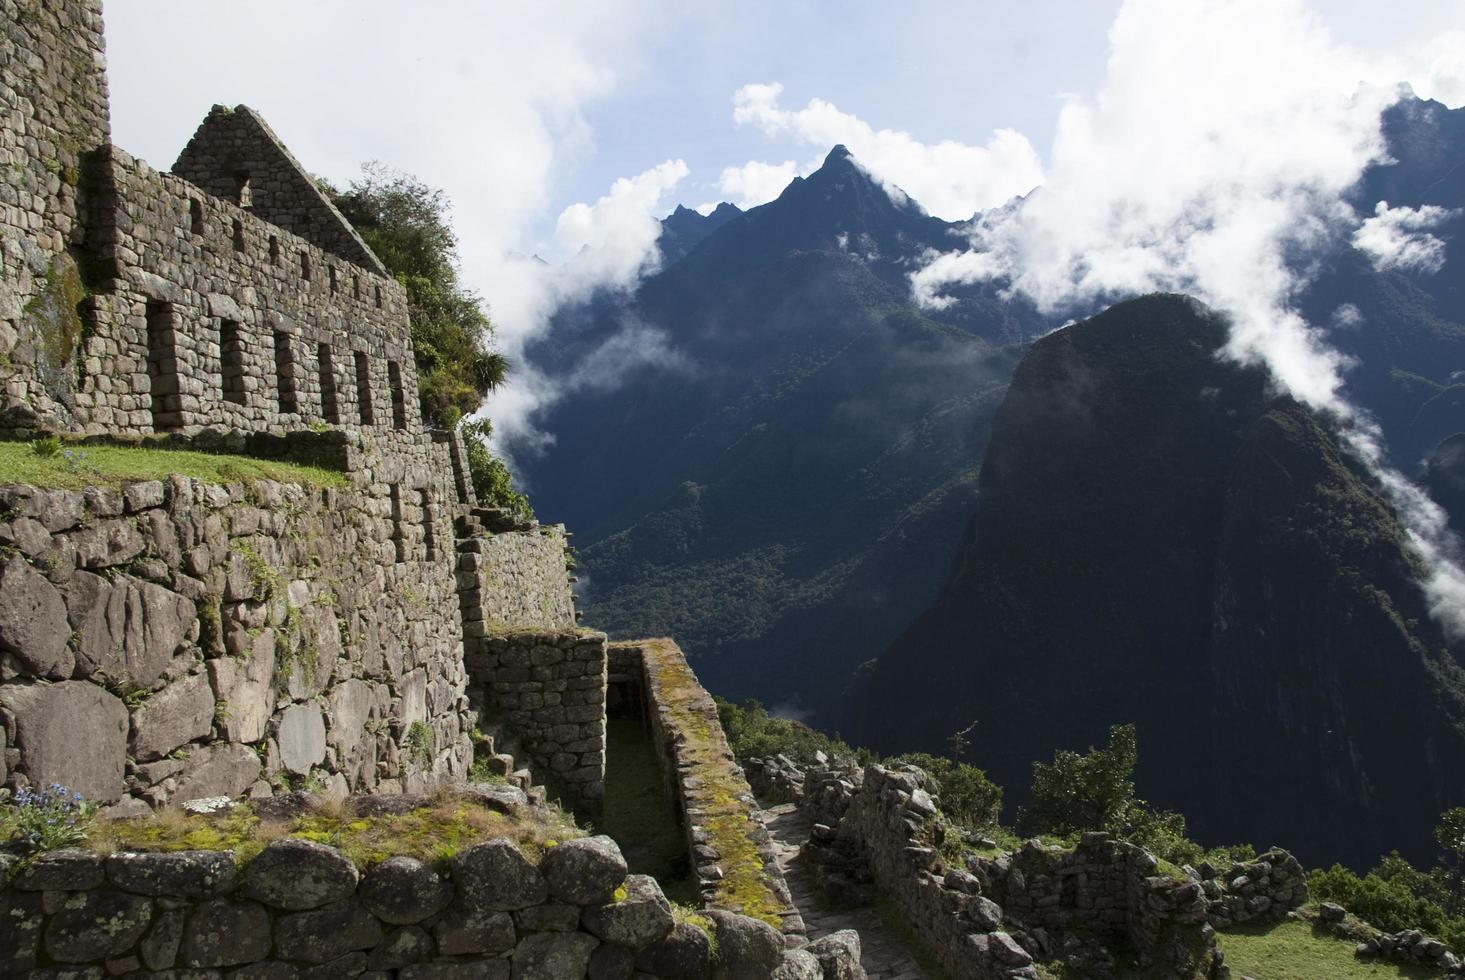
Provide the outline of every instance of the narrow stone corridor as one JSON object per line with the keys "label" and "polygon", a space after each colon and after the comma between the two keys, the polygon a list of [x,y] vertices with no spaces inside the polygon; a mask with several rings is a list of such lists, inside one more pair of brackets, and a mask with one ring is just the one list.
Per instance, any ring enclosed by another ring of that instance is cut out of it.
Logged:
{"label": "narrow stone corridor", "polygon": [[842,929],[855,929],[861,937],[861,962],[870,980],[932,980],[932,976],[920,968],[904,940],[885,920],[875,908],[829,909],[822,904],[809,869],[798,857],[802,844],[809,839],[811,825],[794,804],[783,804],[762,810],[762,819],[774,842],[778,863],[785,875],[793,898],[806,924],[810,942]]}

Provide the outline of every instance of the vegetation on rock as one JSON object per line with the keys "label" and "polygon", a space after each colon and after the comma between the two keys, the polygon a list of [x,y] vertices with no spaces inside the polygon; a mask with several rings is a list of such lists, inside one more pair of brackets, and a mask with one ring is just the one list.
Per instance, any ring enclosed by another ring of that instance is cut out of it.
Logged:
{"label": "vegetation on rock", "polygon": [[240,483],[260,479],[318,487],[338,487],[346,485],[343,473],[318,467],[230,454],[139,446],[74,444],[59,440],[42,440],[35,444],[0,441],[0,484],[27,484],[45,487],[80,489],[91,486],[119,486],[139,481],[164,480],[175,474],[216,484]]}

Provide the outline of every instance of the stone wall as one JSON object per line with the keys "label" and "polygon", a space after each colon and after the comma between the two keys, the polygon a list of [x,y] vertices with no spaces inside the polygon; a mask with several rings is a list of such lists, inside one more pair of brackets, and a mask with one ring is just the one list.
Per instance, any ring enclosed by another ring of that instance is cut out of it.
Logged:
{"label": "stone wall", "polygon": [[79,270],[67,249],[81,244],[91,156],[109,140],[109,121],[100,0],[2,0],[3,24],[0,28],[0,160],[5,164],[5,180],[0,185],[0,404],[22,405],[38,386],[65,379],[83,332],[75,306],[82,293]]}
{"label": "stone wall", "polygon": [[312,177],[289,152],[259,114],[246,106],[231,108],[215,104],[173,166],[172,171],[214,197],[239,204],[265,220],[351,262],[386,275],[380,262],[331,202],[321,196]]}
{"label": "stone wall", "polygon": [[0,778],[10,789],[58,782],[123,810],[214,795],[266,795],[291,785],[318,785],[341,793],[421,787],[440,777],[463,776],[471,763],[471,716],[461,661],[461,628],[452,610],[456,602],[451,523],[410,486],[446,476],[399,459],[370,466],[345,489],[318,489],[262,481],[218,487],[183,478],[80,491],[0,488]]}
{"label": "stone wall", "polygon": [[713,699],[698,682],[681,650],[669,639],[656,639],[613,644],[610,649],[610,670],[620,683],[629,685],[635,697],[643,699],[651,735],[681,819],[692,864],[697,873],[703,907],[758,914],[766,921],[776,921],[791,944],[799,941],[806,931],[758,813],[758,804],[726,741]]}
{"label": "stone wall", "polygon": [[577,625],[567,561],[567,536],[563,526],[536,526],[529,530],[484,534],[461,548],[459,568],[465,622],[478,623],[468,631],[485,634],[506,628],[572,629]]}
{"label": "stone wall", "polygon": [[517,736],[533,765],[536,776],[581,811],[597,815],[604,796],[606,747],[605,707],[607,678],[606,635],[592,631],[571,629],[552,631],[532,629],[495,632],[469,640],[463,658],[469,682],[471,703],[485,721],[502,721]]}
{"label": "stone wall", "polygon": [[1253,861],[1233,863],[1225,872],[1205,864],[1195,873],[1210,904],[1209,921],[1214,928],[1225,928],[1256,920],[1269,921],[1281,920],[1291,911],[1305,904],[1309,894],[1305,871],[1294,855],[1274,847]]}
{"label": "stone wall", "polygon": [[[241,869],[231,853],[206,851],[100,856],[84,851],[53,852],[30,863],[0,895],[0,974],[11,978],[96,977],[152,971],[180,971],[149,976],[315,978],[363,976],[406,980],[600,978],[678,978],[714,976],[710,936],[692,924],[678,923],[654,878],[629,874],[615,842],[600,836],[559,844],[534,863],[511,840],[494,840],[463,848],[441,869],[399,856],[361,872],[335,848],[305,840],[277,840]],[[717,942],[716,977],[843,978],[861,976],[856,962],[785,951],[779,935],[760,921],[715,911],[710,917]]]}
{"label": "stone wall", "polygon": [[106,179],[89,218],[87,246],[95,264],[94,290],[83,309],[89,321],[88,337],[81,349],[72,429],[112,433],[189,432],[205,427],[258,431],[339,426],[373,431],[385,448],[399,436],[424,439],[404,291],[398,283],[374,269],[349,263],[230,201],[212,197],[180,177],[159,172],[114,147],[107,148],[104,169]]}

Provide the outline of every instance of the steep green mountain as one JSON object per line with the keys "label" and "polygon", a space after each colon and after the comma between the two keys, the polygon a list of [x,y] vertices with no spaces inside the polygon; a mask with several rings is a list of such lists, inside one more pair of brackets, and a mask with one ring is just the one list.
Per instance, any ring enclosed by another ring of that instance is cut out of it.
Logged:
{"label": "steep green mountain", "polygon": [[554,406],[540,424],[556,438],[552,450],[525,466],[539,514],[576,528],[587,619],[618,634],[676,633],[704,681],[723,694],[784,700],[831,698],[857,664],[875,655],[935,595],[950,561],[950,548],[973,507],[975,479],[990,422],[1017,356],[1006,343],[1044,329],[1033,311],[979,290],[939,317],[920,312],[911,302],[907,277],[927,248],[952,248],[951,226],[881,188],[841,147],[810,177],[794,181],[774,203],[733,215],[626,299],[606,298],[563,314],[530,359],[553,376],[592,370],[615,351],[639,345],[645,362]]}
{"label": "steep green mountain", "polygon": [[1394,845],[1419,853],[1437,812],[1465,796],[1465,672],[1429,614],[1401,528],[1371,477],[1348,457],[1324,423],[1289,399],[1269,397],[1265,375],[1216,358],[1228,330],[1224,319],[1183,297],[1157,296],[1126,302],[1036,342],[1022,360],[998,415],[980,477],[979,506],[943,595],[885,652],[864,679],[859,737],[887,749],[942,748],[948,735],[972,725],[972,757],[1020,802],[1031,763],[1061,748],[1100,744],[1111,723],[1136,722],[1142,747],[1139,785],[1155,803],[1186,812],[1199,839],[1276,841],[1311,859],[1369,862]]}

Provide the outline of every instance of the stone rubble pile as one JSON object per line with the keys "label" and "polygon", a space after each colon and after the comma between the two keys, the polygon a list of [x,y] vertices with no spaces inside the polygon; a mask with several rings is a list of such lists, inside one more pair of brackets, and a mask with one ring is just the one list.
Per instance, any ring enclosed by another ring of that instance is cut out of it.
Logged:
{"label": "stone rubble pile", "polygon": [[1256,920],[1281,920],[1292,910],[1304,904],[1308,897],[1306,872],[1294,856],[1279,848],[1273,848],[1252,861],[1234,863],[1224,874],[1205,863],[1198,869],[1185,869],[1198,879],[1209,903],[1208,920],[1213,927],[1220,929]]}

